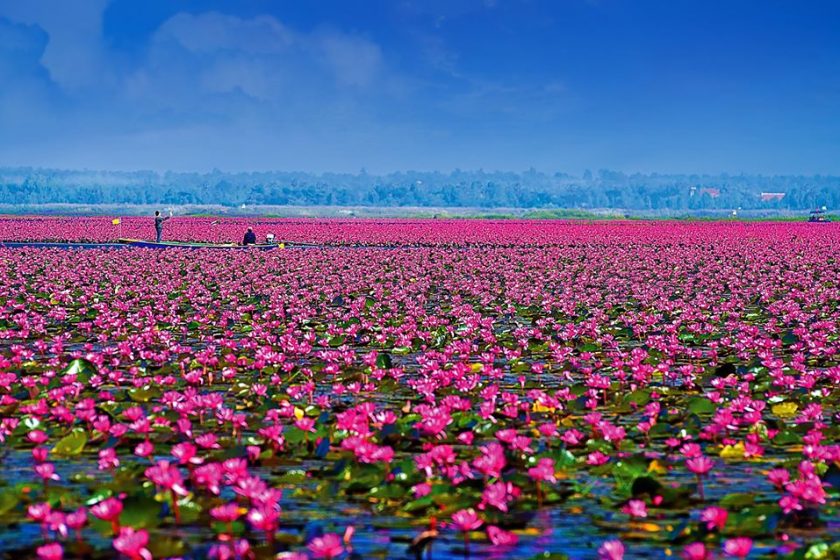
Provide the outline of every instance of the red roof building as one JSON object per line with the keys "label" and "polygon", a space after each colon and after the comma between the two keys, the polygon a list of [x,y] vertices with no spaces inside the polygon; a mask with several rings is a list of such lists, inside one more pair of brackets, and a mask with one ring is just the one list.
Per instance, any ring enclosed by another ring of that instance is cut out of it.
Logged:
{"label": "red roof building", "polygon": [[781,200],[785,197],[786,193],[782,192],[763,192],[759,195],[762,201],[777,201]]}

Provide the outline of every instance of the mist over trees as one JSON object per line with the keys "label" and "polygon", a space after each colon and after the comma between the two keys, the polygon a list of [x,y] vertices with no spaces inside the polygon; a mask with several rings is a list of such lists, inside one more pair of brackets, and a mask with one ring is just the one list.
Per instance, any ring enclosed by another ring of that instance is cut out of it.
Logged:
{"label": "mist over trees", "polygon": [[[362,171],[356,174],[287,172],[207,173],[85,171],[0,167],[0,204],[163,204],[167,205],[208,204],[232,206],[249,205],[348,206],[518,208],[569,208],[590,209],[607,208],[647,211],[757,209],[806,210],[821,206],[840,209],[840,176],[689,175],[657,174],[629,174],[607,170],[585,173],[580,177],[562,173],[549,174],[532,169],[522,172],[454,171],[450,173],[413,171],[376,175]],[[785,193],[782,198],[766,193]]]}

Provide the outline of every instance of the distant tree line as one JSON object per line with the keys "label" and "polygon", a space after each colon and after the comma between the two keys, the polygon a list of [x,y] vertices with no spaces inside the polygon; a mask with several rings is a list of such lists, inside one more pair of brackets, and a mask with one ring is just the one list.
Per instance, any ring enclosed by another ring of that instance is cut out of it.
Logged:
{"label": "distant tree line", "polygon": [[[490,208],[607,208],[651,211],[757,209],[801,210],[822,206],[840,209],[840,176],[695,175],[631,174],[607,170],[585,173],[580,177],[562,173],[549,174],[532,169],[522,172],[455,171],[448,173],[414,171],[375,175],[362,171],[356,174],[285,172],[227,173],[219,171],[204,173],[85,171],[0,167],[0,204],[162,204],[166,205],[217,204],[230,206],[251,205],[465,207]],[[760,193],[784,193],[784,198],[764,200]]]}

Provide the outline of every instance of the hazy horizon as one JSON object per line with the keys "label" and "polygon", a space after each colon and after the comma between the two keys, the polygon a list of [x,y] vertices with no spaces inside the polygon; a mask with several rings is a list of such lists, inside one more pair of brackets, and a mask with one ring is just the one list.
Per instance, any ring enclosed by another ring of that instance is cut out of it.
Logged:
{"label": "hazy horizon", "polygon": [[687,2],[598,0],[426,0],[284,3],[261,0],[33,0],[0,2],[0,165],[61,169],[248,172],[290,169],[312,172],[386,173],[403,170],[561,170],[576,174],[604,168],[633,173],[807,175],[840,173],[840,4],[831,2]]}
{"label": "hazy horizon", "polygon": [[525,169],[491,168],[413,169],[392,169],[381,171],[374,171],[363,168],[356,170],[320,170],[268,168],[258,169],[230,169],[215,167],[211,169],[200,169],[190,168],[178,169],[164,168],[160,169],[148,168],[79,168],[32,165],[7,165],[0,163],[0,174],[14,170],[30,169],[39,172],[54,172],[74,174],[138,174],[151,173],[161,176],[168,174],[205,176],[217,174],[222,175],[245,175],[249,174],[272,175],[277,174],[318,176],[333,175],[385,177],[397,175],[417,175],[436,174],[446,176],[455,174],[472,175],[492,175],[507,174],[521,176],[533,173],[549,176],[564,176],[576,179],[582,179],[589,173],[596,181],[600,172],[621,174],[627,177],[680,177],[684,178],[697,177],[716,179],[723,177],[789,178],[814,178],[823,177],[832,179],[840,177],[840,173],[758,173],[724,171],[720,172],[678,172],[626,170],[603,167],[582,169],[578,172],[564,169],[547,169],[532,167]]}

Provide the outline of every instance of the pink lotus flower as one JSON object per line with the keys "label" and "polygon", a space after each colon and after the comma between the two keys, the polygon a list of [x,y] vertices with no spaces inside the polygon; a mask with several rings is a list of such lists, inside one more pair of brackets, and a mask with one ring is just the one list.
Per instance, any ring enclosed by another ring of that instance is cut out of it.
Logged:
{"label": "pink lotus flower", "polygon": [[101,520],[111,522],[113,533],[119,533],[119,518],[123,509],[123,504],[118,498],[108,498],[94,505],[90,509],[90,513],[94,516]]}
{"label": "pink lotus flower", "polygon": [[572,447],[580,445],[581,443],[585,441],[585,435],[578,430],[574,429],[570,429],[563,433],[560,437],[561,440],[569,446]]}
{"label": "pink lotus flower", "polygon": [[146,469],[145,476],[157,486],[181,496],[185,496],[189,493],[183,485],[183,480],[178,468],[167,461],[158,461],[155,465]]}
{"label": "pink lotus flower", "polygon": [[543,458],[538,461],[537,466],[530,468],[528,471],[529,476],[536,481],[544,481],[553,483],[557,483],[555,476],[555,461],[550,458]]}
{"label": "pink lotus flower", "polygon": [[736,537],[738,538],[727,539],[724,544],[724,551],[728,557],[745,558],[749,555],[753,544],[751,539],[746,537]]}
{"label": "pink lotus flower", "polygon": [[616,539],[617,540],[609,540],[604,542],[598,549],[598,556],[599,560],[623,560],[625,548],[622,542]]}
{"label": "pink lotus flower", "polygon": [[31,430],[27,435],[27,439],[31,442],[35,443],[36,445],[40,445],[48,441],[48,437],[46,433],[41,430]]}
{"label": "pink lotus flower", "polygon": [[681,447],[680,451],[685,457],[690,459],[697,458],[702,456],[702,449],[698,444],[694,443],[686,443]]}
{"label": "pink lotus flower", "polygon": [[66,517],[64,513],[59,511],[52,511],[46,519],[46,525],[49,530],[57,532],[62,538],[67,537],[68,533],[68,527],[66,521]]}
{"label": "pink lotus flower", "polygon": [[201,464],[204,461],[199,457],[197,457],[197,447],[188,442],[183,442],[173,446],[171,450],[172,456],[176,458],[179,464],[184,465],[192,464],[193,465]]}
{"label": "pink lotus flower", "polygon": [[711,530],[715,529],[720,531],[724,529],[728,517],[728,513],[725,509],[715,506],[710,506],[701,512],[701,518],[706,524],[708,529]]}
{"label": "pink lotus flower", "polygon": [[51,508],[50,504],[46,502],[38,503],[30,505],[27,509],[27,516],[35,521],[41,522],[45,522],[51,512]]}
{"label": "pink lotus flower", "polygon": [[690,471],[696,474],[698,493],[701,500],[704,499],[704,490],[702,478],[705,475],[714,467],[714,462],[703,454],[686,460],[686,465]]}
{"label": "pink lotus flower", "polygon": [[682,556],[685,560],[709,560],[710,555],[704,544],[700,542],[696,542],[683,547]]}
{"label": "pink lotus flower", "polygon": [[795,496],[785,495],[779,500],[779,504],[785,514],[788,514],[794,511],[801,511],[803,507],[799,500]]}
{"label": "pink lotus flower", "polygon": [[49,480],[57,481],[60,479],[59,475],[55,473],[55,466],[51,463],[39,463],[34,468],[35,471],[45,482]]}
{"label": "pink lotus flower", "polygon": [[483,522],[472,508],[460,510],[452,515],[452,521],[456,528],[463,532],[473,531],[482,526]]}
{"label": "pink lotus flower", "polygon": [[415,498],[419,498],[427,495],[431,492],[432,488],[430,484],[426,483],[421,483],[416,485],[412,488]]}
{"label": "pink lotus flower", "polygon": [[39,560],[61,560],[64,556],[64,551],[62,545],[56,542],[52,542],[38,547],[36,551]]}
{"label": "pink lotus flower", "polygon": [[194,440],[197,445],[203,449],[220,449],[221,447],[218,443],[218,439],[216,435],[212,433],[207,433],[197,436]]}
{"label": "pink lotus flower", "polygon": [[107,448],[99,451],[98,457],[99,455],[98,468],[101,470],[111,470],[119,467],[120,463],[115,451],[113,448]]}
{"label": "pink lotus flower", "polygon": [[48,447],[34,447],[32,451],[33,460],[37,463],[41,463],[47,460],[48,455],[50,451]]}
{"label": "pink lotus flower", "polygon": [[517,499],[521,493],[521,490],[510,482],[499,481],[486,487],[482,494],[482,500],[478,507],[483,510],[488,505],[492,506],[503,512],[507,512],[509,503]]}
{"label": "pink lotus flower", "polygon": [[462,443],[467,446],[472,445],[475,435],[472,431],[467,431],[458,435],[457,439]]}
{"label": "pink lotus flower", "polygon": [[631,516],[631,517],[646,518],[648,513],[646,505],[644,501],[635,499],[630,501],[622,508],[622,512]]}
{"label": "pink lotus flower", "polygon": [[314,433],[315,431],[315,419],[306,417],[303,417],[295,421],[295,426],[302,431]]}
{"label": "pink lotus flower", "polygon": [[261,505],[249,510],[247,514],[247,520],[254,528],[266,532],[273,533],[277,526],[280,513],[276,508],[267,506]]}
{"label": "pink lotus flower", "polygon": [[130,527],[122,527],[118,536],[113,539],[113,547],[119,552],[132,560],[152,560],[152,555],[146,547],[149,540],[148,532],[144,529],[136,530]]}
{"label": "pink lotus flower", "polygon": [[790,473],[786,469],[780,468],[770,470],[767,474],[767,476],[771,483],[779,489],[783,488],[786,483],[790,480]]}
{"label": "pink lotus flower", "polygon": [[711,471],[714,466],[714,461],[703,455],[686,460],[686,465],[690,471],[698,475],[704,475]]}
{"label": "pink lotus flower", "polygon": [[594,451],[587,456],[587,464],[594,466],[599,466],[604,464],[609,461],[609,456],[599,451]]}
{"label": "pink lotus flower", "polygon": [[[832,428],[840,419],[832,406],[832,390],[840,383],[837,288],[833,282],[840,229],[793,224],[572,223],[556,221],[292,220],[187,218],[171,222],[172,238],[231,240],[246,224],[278,231],[283,238],[342,244],[354,242],[393,246],[387,253],[374,249],[295,251],[72,251],[0,248],[0,444],[31,453],[32,466],[11,489],[43,543],[84,529],[88,512],[71,510],[51,486],[59,469],[70,496],[88,495],[81,461],[51,462],[49,450],[73,429],[87,432],[83,457],[99,452],[99,479],[122,478],[140,468],[137,485],[149,498],[152,484],[187,535],[208,521],[222,530],[211,554],[226,560],[245,560],[264,551],[269,556],[280,520],[280,492],[267,478],[277,462],[293,457],[302,477],[317,483],[338,454],[348,466],[333,483],[358,486],[352,476],[361,471],[409,491],[366,496],[390,511],[419,498],[420,515],[435,515],[452,494],[468,499],[489,542],[512,544],[516,537],[499,527],[541,508],[545,484],[556,484],[557,461],[608,476],[610,462],[643,459],[667,486],[695,475],[698,495],[719,461],[711,451],[729,445],[745,486],[774,486],[783,528],[833,514],[825,467],[840,459]],[[0,218],[0,239],[52,237],[110,239],[116,232],[107,218]],[[696,557],[751,554],[724,509],[713,505],[692,513],[704,542],[686,548]],[[667,503],[662,495],[629,500],[618,508],[638,520]],[[204,506],[207,519],[178,518],[187,490]],[[90,508],[95,519],[112,517],[114,538],[131,515],[102,512],[107,500]],[[260,550],[252,551],[232,535],[243,520]],[[657,555],[665,545],[653,538],[639,541],[638,555]],[[584,523],[602,493],[579,494]],[[610,540],[597,554],[608,559],[623,556],[623,544]],[[779,555],[811,537],[780,535]],[[144,235],[144,218],[127,218],[125,235]],[[462,528],[453,519],[447,526],[470,538],[469,518]],[[773,468],[781,453],[799,467]],[[722,477],[715,482],[716,495],[733,491]],[[511,557],[527,555],[528,546],[501,551]],[[782,444],[792,430],[803,446]],[[697,414],[671,430],[697,404]],[[348,536],[341,557],[351,554]]]}
{"label": "pink lotus flower", "polygon": [[67,514],[65,519],[68,527],[79,532],[88,522],[86,508],[82,507],[75,511]]}
{"label": "pink lotus flower", "polygon": [[140,457],[150,457],[154,452],[154,445],[149,441],[147,440],[142,442],[135,447],[134,454]]}
{"label": "pink lotus flower", "polygon": [[231,502],[215,507],[210,510],[210,515],[215,519],[224,523],[231,523],[241,516],[240,508],[238,504]]}
{"label": "pink lotus flower", "polygon": [[488,525],[486,529],[488,537],[493,545],[498,546],[510,546],[515,545],[518,541],[518,537],[514,533],[506,531],[494,525]]}
{"label": "pink lotus flower", "polygon": [[344,552],[344,547],[341,539],[337,534],[329,533],[315,538],[306,546],[315,558],[324,558],[329,559],[336,558]]}

